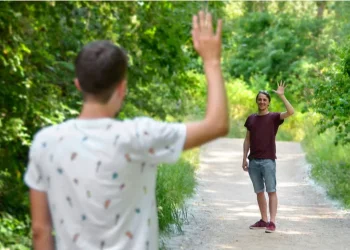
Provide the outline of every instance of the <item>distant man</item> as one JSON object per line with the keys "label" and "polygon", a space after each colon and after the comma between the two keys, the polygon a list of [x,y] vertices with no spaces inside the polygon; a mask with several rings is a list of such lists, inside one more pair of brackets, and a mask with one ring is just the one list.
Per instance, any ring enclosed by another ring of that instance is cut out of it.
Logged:
{"label": "distant man", "polygon": [[[276,146],[275,139],[279,126],[283,123],[285,119],[294,114],[294,109],[284,95],[285,84],[280,82],[276,91],[274,91],[281,99],[286,107],[286,111],[281,113],[277,112],[269,112],[268,108],[271,100],[269,93],[265,91],[259,91],[256,97],[256,102],[258,106],[258,113],[250,115],[247,119],[244,126],[247,128],[247,131],[243,146],[244,150],[242,167],[244,171],[248,171],[253,184],[254,190],[257,195],[257,199],[261,215],[261,219],[254,224],[250,226],[250,229],[265,229],[265,232],[270,233],[276,231],[275,219],[276,221],[277,207],[278,201],[276,191]],[[264,191],[268,192],[269,200],[269,204],[270,220],[268,220],[267,211],[267,204]],[[250,150],[249,156],[247,155]],[[247,159],[249,159],[249,165]]]}

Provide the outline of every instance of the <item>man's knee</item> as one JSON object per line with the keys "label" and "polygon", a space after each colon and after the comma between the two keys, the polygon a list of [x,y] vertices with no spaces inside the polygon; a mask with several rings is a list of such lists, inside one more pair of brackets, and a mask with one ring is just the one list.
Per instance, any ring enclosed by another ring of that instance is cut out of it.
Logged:
{"label": "man's knee", "polygon": [[277,194],[276,192],[268,192],[268,196],[270,197],[274,197],[278,195]]}

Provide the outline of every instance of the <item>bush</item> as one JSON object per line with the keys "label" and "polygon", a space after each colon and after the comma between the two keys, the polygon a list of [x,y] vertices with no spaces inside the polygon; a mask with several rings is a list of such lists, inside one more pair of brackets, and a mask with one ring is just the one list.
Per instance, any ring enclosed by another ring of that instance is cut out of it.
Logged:
{"label": "bush", "polygon": [[[302,143],[302,145],[307,154],[307,160],[312,164],[311,175],[318,183],[326,189],[328,195],[332,198],[336,199],[342,203],[345,207],[350,208],[350,186],[349,182],[350,178],[350,155],[347,153],[350,152],[350,145],[342,146],[336,146],[334,143],[336,133],[335,129],[329,129],[325,132],[319,135],[317,133],[317,127],[314,123],[308,123],[305,127],[306,136]],[[314,120],[311,116],[309,120]]]}
{"label": "bush", "polygon": [[187,217],[187,209],[184,202],[193,195],[196,183],[195,176],[195,169],[197,168],[198,160],[198,150],[193,150],[184,153],[182,158],[175,164],[165,164],[160,166],[158,171],[156,192],[158,208],[159,226],[160,231],[162,234],[166,234],[174,230],[182,231],[182,226]]}
{"label": "bush", "polygon": [[7,249],[6,247],[11,247],[8,249],[14,250],[27,250],[31,249],[30,223],[30,219],[28,215],[24,220],[20,220],[7,213],[0,213],[0,249]]}

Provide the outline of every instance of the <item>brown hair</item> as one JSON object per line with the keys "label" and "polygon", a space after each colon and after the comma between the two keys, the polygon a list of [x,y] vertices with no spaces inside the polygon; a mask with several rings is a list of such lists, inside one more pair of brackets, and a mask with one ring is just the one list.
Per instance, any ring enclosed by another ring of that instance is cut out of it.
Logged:
{"label": "brown hair", "polygon": [[123,48],[117,46],[109,41],[102,40],[92,42],[83,47],[83,48],[79,53],[75,61],[75,72],[78,79],[85,99],[86,94],[90,94],[98,101],[102,103],[107,103],[112,96],[114,88],[126,77],[127,69],[127,55]]}
{"label": "brown hair", "polygon": [[266,97],[270,100],[268,101],[271,102],[271,98],[269,93],[265,90],[260,90],[257,95],[256,98],[256,102],[257,102],[259,94],[264,94],[266,96],[268,96]]}

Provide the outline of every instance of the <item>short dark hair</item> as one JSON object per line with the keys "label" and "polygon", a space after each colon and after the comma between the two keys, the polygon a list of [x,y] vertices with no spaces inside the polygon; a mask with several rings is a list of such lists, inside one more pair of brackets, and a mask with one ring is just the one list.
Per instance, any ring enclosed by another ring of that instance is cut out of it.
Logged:
{"label": "short dark hair", "polygon": [[123,48],[117,46],[110,41],[102,40],[97,41],[85,45],[78,55],[75,61],[75,73],[84,94],[91,94],[98,101],[102,103],[107,103],[113,94],[113,89],[126,77],[127,69],[127,55]]}
{"label": "short dark hair", "polygon": [[266,97],[270,100],[268,101],[271,102],[271,98],[269,93],[265,90],[260,90],[257,95],[256,98],[256,102],[257,102],[259,94],[264,94],[266,96],[268,96]]}

